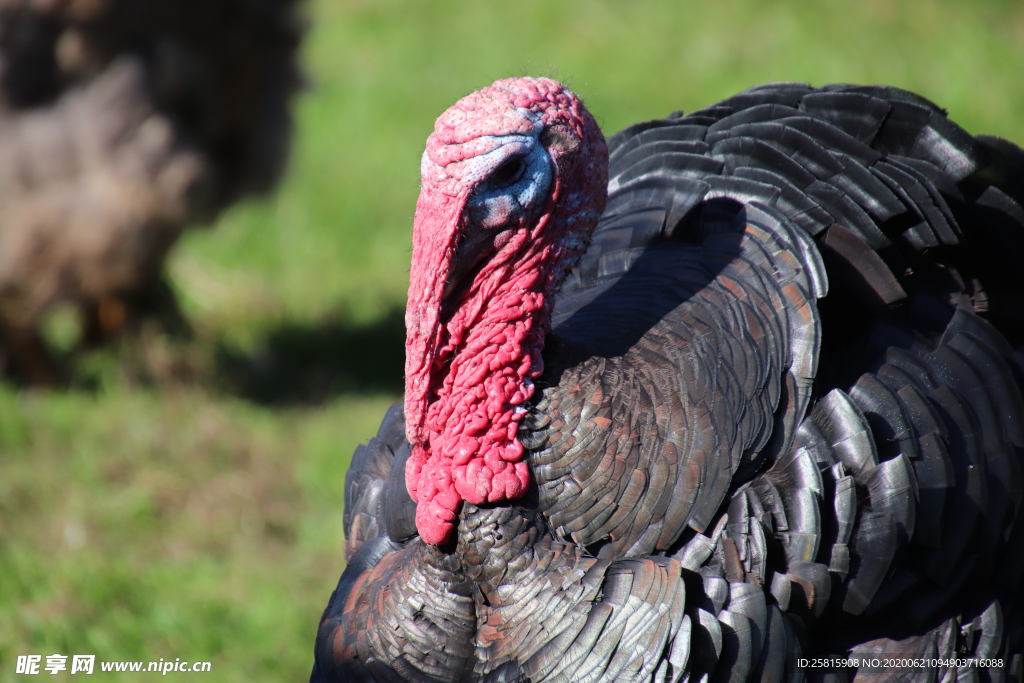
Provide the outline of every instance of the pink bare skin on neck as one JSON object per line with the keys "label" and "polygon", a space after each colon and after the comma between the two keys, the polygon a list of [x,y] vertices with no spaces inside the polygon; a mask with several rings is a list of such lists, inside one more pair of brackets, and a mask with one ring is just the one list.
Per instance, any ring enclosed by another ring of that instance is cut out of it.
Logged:
{"label": "pink bare skin on neck", "polygon": [[[406,468],[406,484],[417,505],[416,524],[423,540],[438,545],[452,540],[462,500],[478,505],[516,500],[525,494],[531,481],[522,446],[515,434],[542,368],[541,353],[549,323],[551,294],[570,265],[582,252],[604,206],[607,180],[607,148],[597,125],[575,95],[551,79],[520,78],[500,81],[459,101],[438,119],[423,157],[421,190],[414,222],[413,255],[406,320],[407,342],[405,409],[408,439],[414,448]],[[505,159],[543,143],[553,172],[546,193],[524,206],[498,198],[484,213],[469,206],[471,195]],[[445,299],[445,286],[454,269],[460,241],[469,240],[487,228],[486,252],[466,277],[468,281]]]}

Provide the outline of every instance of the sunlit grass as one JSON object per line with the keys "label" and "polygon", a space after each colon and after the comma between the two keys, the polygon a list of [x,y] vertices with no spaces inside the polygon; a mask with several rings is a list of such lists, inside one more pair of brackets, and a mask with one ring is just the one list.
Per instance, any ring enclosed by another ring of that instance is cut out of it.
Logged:
{"label": "sunlit grass", "polygon": [[[912,89],[941,104],[967,129],[1024,140],[1024,5],[1009,0],[969,3],[882,0],[805,2],[641,0],[489,1],[316,0],[305,51],[310,87],[298,104],[298,126],[290,172],[276,196],[233,208],[211,228],[190,232],[173,255],[169,271],[197,335],[183,348],[159,339],[91,355],[78,364],[88,390],[32,394],[0,386],[0,681],[12,680],[16,654],[95,653],[101,659],[207,658],[214,664],[205,681],[293,681],[307,678],[317,620],[343,566],[341,540],[344,469],[354,445],[371,435],[391,396],[326,393],[324,403],[265,408],[235,397],[215,369],[217,353],[252,354],[258,366],[275,331],[371,325],[403,306],[420,154],[435,117],[459,97],[500,77],[530,73],[561,77],[583,96],[608,133],[636,120],[702,107],[755,83],[773,80],[884,82]],[[54,319],[55,339],[73,338],[73,324]],[[186,382],[174,368],[178,355],[186,358]]]}

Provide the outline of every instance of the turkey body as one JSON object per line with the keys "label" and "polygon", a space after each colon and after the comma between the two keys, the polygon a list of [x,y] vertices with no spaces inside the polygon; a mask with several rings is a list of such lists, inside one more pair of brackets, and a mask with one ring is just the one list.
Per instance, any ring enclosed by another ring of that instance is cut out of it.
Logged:
{"label": "turkey body", "polygon": [[[1020,271],[1024,261],[1024,152],[1005,140],[967,135],[930,101],[893,87],[762,85],[700,111],[634,125],[609,138],[607,203],[585,250],[554,292],[539,376],[516,431],[530,475],[530,488],[515,500],[459,504],[451,539],[427,543],[407,481],[411,447],[401,404],[389,411],[376,438],[356,451],[346,479],[346,568],[321,620],[312,680],[411,681],[950,680],[1022,680],[1022,614],[1018,586],[1024,563],[1022,492],[1024,341]],[[876,659],[871,667],[807,666],[818,657]]]}

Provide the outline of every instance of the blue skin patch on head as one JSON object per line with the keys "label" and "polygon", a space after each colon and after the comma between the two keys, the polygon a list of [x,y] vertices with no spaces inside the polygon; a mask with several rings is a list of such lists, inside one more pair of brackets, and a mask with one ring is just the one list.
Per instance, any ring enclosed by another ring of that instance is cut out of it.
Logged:
{"label": "blue skin patch on head", "polygon": [[487,229],[517,223],[542,208],[551,186],[553,175],[552,162],[548,152],[535,136],[516,136],[503,137],[501,146],[486,154],[473,158],[474,172],[480,179],[468,201],[466,208],[471,226]]}

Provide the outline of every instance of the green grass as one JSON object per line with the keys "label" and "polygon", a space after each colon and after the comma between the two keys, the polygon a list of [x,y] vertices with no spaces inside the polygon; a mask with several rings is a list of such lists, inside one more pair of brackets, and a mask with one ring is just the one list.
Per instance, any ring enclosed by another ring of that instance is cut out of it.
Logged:
{"label": "green grass", "polygon": [[400,312],[404,299],[420,154],[435,117],[460,96],[497,78],[528,73],[560,77],[584,97],[607,132],[678,109],[694,110],[758,82],[776,80],[884,82],[915,90],[946,107],[967,129],[1024,140],[1024,5],[1009,0],[969,3],[882,0],[805,2],[641,0],[494,1],[320,0],[310,6],[312,22],[304,53],[311,87],[298,102],[298,125],[290,174],[275,197],[236,206],[210,228],[188,233],[172,256],[168,269],[197,335],[184,346],[154,335],[79,359],[80,390],[28,393],[0,385],[0,681],[12,680],[16,654],[92,653],[105,660],[208,659],[214,664],[207,681],[287,681],[307,678],[317,620],[343,566],[341,540],[344,470],[354,445],[368,437],[400,385]]}
{"label": "green grass", "polygon": [[340,399],[321,409],[273,412],[191,390],[156,392],[120,389],[97,397],[82,394],[31,396],[0,390],[0,443],[5,455],[0,495],[0,542],[2,678],[8,681],[16,654],[97,654],[100,659],[153,659],[178,657],[213,661],[214,680],[293,680],[307,667],[316,619],[344,562],[341,553],[343,480],[346,457],[389,403],[382,398]]}

